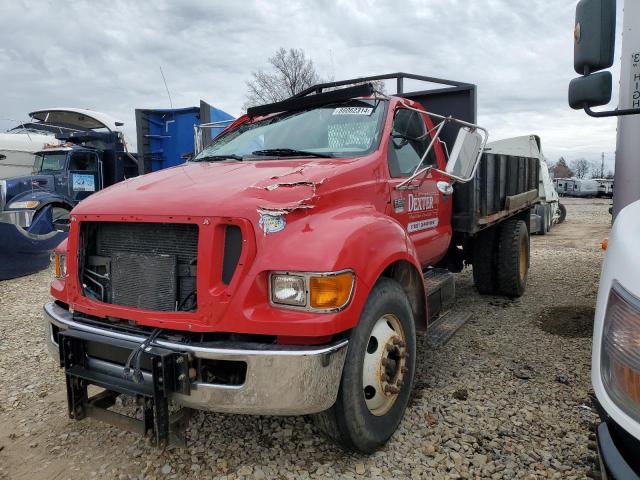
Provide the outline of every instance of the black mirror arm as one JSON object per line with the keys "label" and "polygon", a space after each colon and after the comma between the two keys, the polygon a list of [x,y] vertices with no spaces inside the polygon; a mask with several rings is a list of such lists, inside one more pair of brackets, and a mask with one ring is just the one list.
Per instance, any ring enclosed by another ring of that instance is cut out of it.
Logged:
{"label": "black mirror arm", "polygon": [[626,109],[618,109],[606,111],[593,111],[588,105],[584,105],[584,110],[589,116],[597,118],[603,117],[620,116],[640,114],[640,108]]}

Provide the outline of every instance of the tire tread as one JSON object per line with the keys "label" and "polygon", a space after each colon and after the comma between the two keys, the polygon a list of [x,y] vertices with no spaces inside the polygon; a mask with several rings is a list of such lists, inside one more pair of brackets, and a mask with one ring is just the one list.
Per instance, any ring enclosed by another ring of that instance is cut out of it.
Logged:
{"label": "tire tread", "polygon": [[[520,238],[524,229],[524,234],[528,235],[527,227],[522,220],[514,219],[510,219],[503,223],[500,230],[498,245],[498,252],[497,275],[499,289],[501,293],[508,296],[517,297],[521,296],[524,292],[524,288],[520,280],[519,273]],[[527,269],[529,263],[527,258]]]}

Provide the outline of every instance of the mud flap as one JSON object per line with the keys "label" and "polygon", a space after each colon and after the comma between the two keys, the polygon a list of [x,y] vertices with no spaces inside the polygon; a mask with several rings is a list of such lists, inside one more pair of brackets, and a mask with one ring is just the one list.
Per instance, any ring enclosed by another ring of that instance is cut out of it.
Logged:
{"label": "mud flap", "polygon": [[[155,438],[157,446],[175,445],[185,446],[184,430],[188,419],[188,411],[183,409],[174,414],[169,413],[169,397],[172,392],[190,395],[189,364],[189,354],[152,345],[141,351],[141,375],[128,376],[123,364],[92,356],[93,352],[104,352],[106,356],[127,356],[140,345],[126,340],[115,339],[92,333],[70,329],[59,333],[60,365],[65,370],[69,417],[76,420],[92,417],[130,431]],[[136,397],[143,410],[142,420],[109,410],[120,393]],[[92,397],[88,396],[88,385],[93,385],[106,389]]]}

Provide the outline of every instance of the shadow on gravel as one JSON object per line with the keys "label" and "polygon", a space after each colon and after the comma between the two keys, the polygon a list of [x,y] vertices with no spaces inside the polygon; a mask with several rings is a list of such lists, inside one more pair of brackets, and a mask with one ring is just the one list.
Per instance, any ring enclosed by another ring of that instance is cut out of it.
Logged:
{"label": "shadow on gravel", "polygon": [[593,307],[562,305],[545,308],[541,312],[539,318],[539,327],[544,331],[548,333],[565,337],[571,337],[575,338],[582,337],[591,337],[592,335],[595,309]]}

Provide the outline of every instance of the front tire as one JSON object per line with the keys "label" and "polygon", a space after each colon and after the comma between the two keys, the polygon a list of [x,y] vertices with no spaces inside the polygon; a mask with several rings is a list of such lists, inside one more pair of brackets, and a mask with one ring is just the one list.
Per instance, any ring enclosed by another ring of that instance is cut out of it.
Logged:
{"label": "front tire", "polygon": [[327,435],[346,449],[367,453],[372,453],[386,443],[395,431],[403,417],[412,389],[416,358],[416,339],[414,319],[407,296],[398,282],[388,278],[380,278],[370,293],[357,326],[352,330],[336,403],[330,409],[315,416],[314,423]]}
{"label": "front tire", "polygon": [[566,208],[563,204],[559,203],[558,202],[558,206],[560,213],[558,221],[558,224],[560,224],[564,222],[566,218]]}

